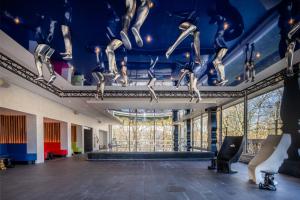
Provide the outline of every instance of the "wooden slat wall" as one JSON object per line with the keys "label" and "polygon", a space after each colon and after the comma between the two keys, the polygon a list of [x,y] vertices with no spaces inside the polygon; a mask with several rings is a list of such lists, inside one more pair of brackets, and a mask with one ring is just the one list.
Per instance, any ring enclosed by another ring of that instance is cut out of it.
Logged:
{"label": "wooden slat wall", "polygon": [[71,128],[71,141],[73,142],[77,142],[77,135],[75,134],[77,134],[76,130],[76,126],[74,125],[72,125]]}
{"label": "wooden slat wall", "polygon": [[60,123],[54,122],[45,122],[44,125],[44,142],[47,143],[53,143],[60,142]]}
{"label": "wooden slat wall", "polygon": [[22,144],[27,143],[26,122],[26,116],[12,115],[0,115],[0,144]]}

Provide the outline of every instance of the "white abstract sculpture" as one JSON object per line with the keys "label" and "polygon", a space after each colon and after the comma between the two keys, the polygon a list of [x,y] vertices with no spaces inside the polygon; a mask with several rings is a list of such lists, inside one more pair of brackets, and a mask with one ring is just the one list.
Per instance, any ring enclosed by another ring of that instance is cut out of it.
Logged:
{"label": "white abstract sculpture", "polygon": [[249,179],[258,184],[263,181],[263,176],[262,178],[261,170],[264,170],[278,172],[278,171],[284,160],[284,159],[288,158],[288,156],[287,151],[291,144],[291,138],[290,134],[284,134],[281,136],[269,135],[263,143],[261,149],[258,153],[250,162],[248,166],[248,169]]}

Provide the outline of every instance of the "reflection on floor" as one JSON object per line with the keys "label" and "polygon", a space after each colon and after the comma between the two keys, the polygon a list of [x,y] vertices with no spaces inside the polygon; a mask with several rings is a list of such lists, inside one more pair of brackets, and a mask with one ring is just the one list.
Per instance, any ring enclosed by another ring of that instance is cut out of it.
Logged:
{"label": "reflection on floor", "polygon": [[89,162],[76,158],[60,159],[46,162],[45,164],[18,166],[14,169],[9,169],[5,171],[0,171],[0,200],[24,199],[28,200],[35,199],[73,199],[113,199],[111,200],[123,199],[127,200],[135,199],[139,200],[144,199],[162,200],[187,199],[205,200],[212,199],[217,200],[226,199],[231,200],[235,199],[248,200],[272,199],[289,200],[299,198],[300,190],[300,179],[282,175],[275,176],[279,184],[276,192],[265,191],[259,190],[256,186],[249,183],[247,173],[247,166],[241,163],[233,165],[233,169],[237,169],[239,173],[231,175],[225,174],[219,174],[213,171],[207,171],[208,162],[204,161],[117,161]]}

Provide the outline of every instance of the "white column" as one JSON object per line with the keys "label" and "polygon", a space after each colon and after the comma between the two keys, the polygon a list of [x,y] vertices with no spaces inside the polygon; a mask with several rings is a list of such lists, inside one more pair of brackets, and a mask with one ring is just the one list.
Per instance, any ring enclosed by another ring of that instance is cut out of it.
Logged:
{"label": "white column", "polygon": [[71,142],[72,144],[71,137],[71,123],[67,123],[67,145],[68,155],[66,156],[71,157],[73,152],[72,151],[72,146]]}
{"label": "white column", "polygon": [[60,122],[60,126],[61,130],[60,134],[61,142],[61,149],[64,149],[68,151],[67,157],[69,157],[71,156],[73,152],[72,153],[71,142],[71,123],[67,122]]}
{"label": "white column", "polygon": [[37,140],[36,117],[35,115],[31,115],[27,114],[26,117],[26,124],[27,142],[27,153],[37,153]]}
{"label": "white column", "polygon": [[35,128],[36,132],[36,147],[37,159],[36,163],[44,163],[44,127],[43,123],[44,121],[43,116],[37,115],[36,118]]}

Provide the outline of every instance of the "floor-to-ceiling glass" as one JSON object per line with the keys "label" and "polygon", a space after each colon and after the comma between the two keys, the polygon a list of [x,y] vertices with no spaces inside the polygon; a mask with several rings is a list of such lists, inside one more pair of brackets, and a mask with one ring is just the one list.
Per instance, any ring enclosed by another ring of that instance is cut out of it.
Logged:
{"label": "floor-to-ceiling glass", "polygon": [[280,116],[280,111],[281,101],[283,90],[283,88],[280,88],[265,94],[256,97],[249,100],[248,103],[248,146],[247,144],[248,149],[248,153],[255,155],[259,150],[263,141],[269,135],[278,135],[282,133],[281,131],[282,123]]}
{"label": "floor-to-ceiling glass", "polygon": [[151,152],[155,151],[159,152],[164,151],[173,151],[172,112],[168,110],[166,111],[155,110],[135,109],[136,110],[131,110],[113,111],[114,115],[119,118],[123,125],[114,125],[112,130],[112,134],[111,149],[112,151]]}

